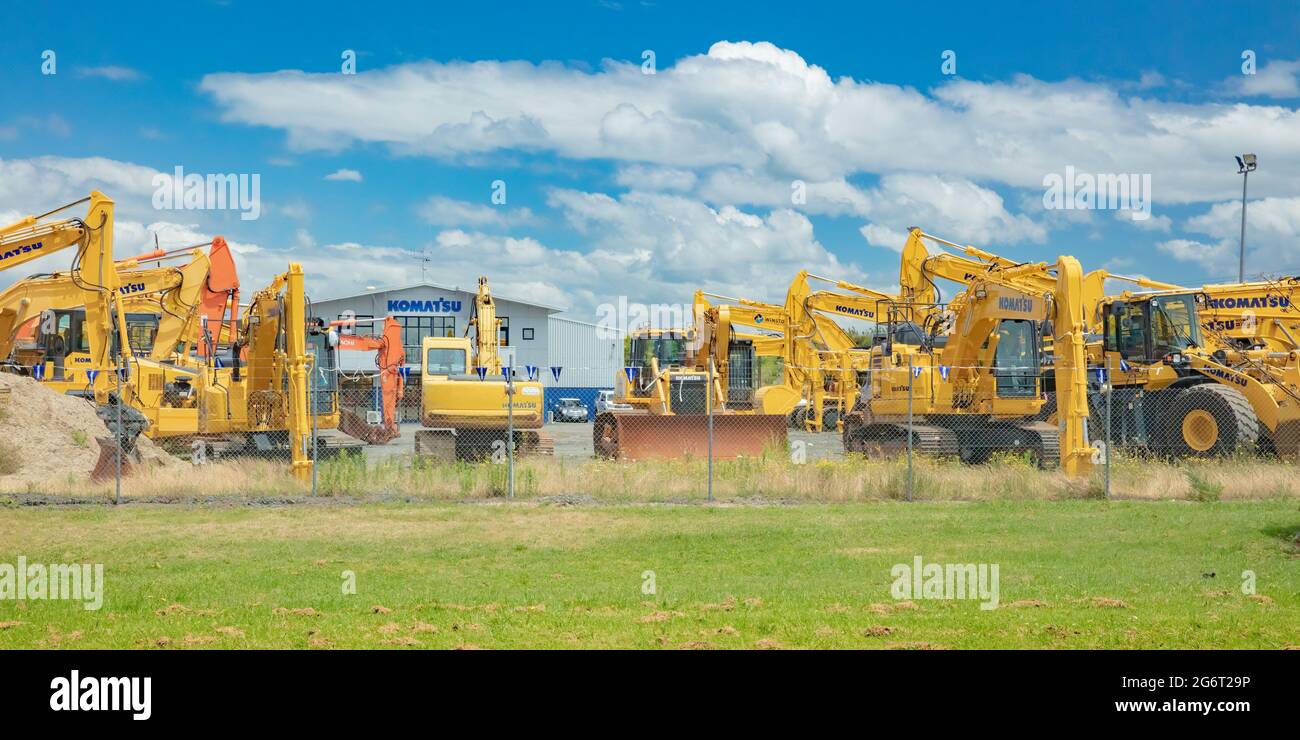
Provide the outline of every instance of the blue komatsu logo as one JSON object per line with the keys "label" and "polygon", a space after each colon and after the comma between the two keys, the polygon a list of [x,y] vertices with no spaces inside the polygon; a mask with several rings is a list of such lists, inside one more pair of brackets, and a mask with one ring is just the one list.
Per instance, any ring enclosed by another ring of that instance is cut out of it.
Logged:
{"label": "blue komatsu logo", "polygon": [[1033,299],[1028,297],[999,297],[998,302],[998,306],[1000,310],[1024,313],[1028,313],[1033,311]]}
{"label": "blue komatsu logo", "polygon": [[123,284],[120,289],[122,293],[131,294],[146,291],[146,283],[140,282],[136,283]]}
{"label": "blue komatsu logo", "polygon": [[448,300],[441,298],[434,300],[388,300],[387,309],[390,313],[398,311],[407,312],[442,313],[459,312],[462,306],[462,301],[456,300]]}
{"label": "blue komatsu logo", "polygon": [[18,246],[0,253],[0,261],[7,260],[20,255],[41,250],[43,247],[43,242],[35,242],[35,243]]}
{"label": "blue komatsu logo", "polygon": [[864,308],[856,308],[837,304],[834,308],[835,312],[846,315],[862,317],[863,318],[874,318],[876,314],[872,311]]}
{"label": "blue komatsu logo", "polygon": [[1287,308],[1290,304],[1290,297],[1275,295],[1259,295],[1253,296],[1218,298],[1212,298],[1209,302],[1210,307],[1216,309],[1247,309],[1270,308]]}

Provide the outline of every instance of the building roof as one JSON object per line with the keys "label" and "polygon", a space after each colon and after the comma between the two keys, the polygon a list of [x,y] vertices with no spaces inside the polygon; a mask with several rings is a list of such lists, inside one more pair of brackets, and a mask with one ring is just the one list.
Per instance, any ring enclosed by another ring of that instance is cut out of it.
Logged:
{"label": "building roof", "polygon": [[[431,282],[419,282],[411,284],[398,286],[381,286],[373,290],[364,291],[345,295],[313,300],[313,303],[322,303],[374,295],[379,293],[394,292],[416,288],[431,288],[446,291],[456,291],[472,295],[477,293],[477,289],[468,289]],[[560,312],[568,310],[564,307],[516,298],[497,292],[494,288],[493,293],[494,298],[515,303],[538,307],[551,312]]]}

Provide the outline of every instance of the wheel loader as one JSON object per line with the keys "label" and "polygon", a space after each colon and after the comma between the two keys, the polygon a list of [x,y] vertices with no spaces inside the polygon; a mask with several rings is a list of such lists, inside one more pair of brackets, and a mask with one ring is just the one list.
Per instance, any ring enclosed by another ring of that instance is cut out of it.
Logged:
{"label": "wheel loader", "polygon": [[[1300,457],[1300,350],[1277,351],[1263,347],[1241,348],[1233,337],[1217,336],[1201,315],[1212,299],[1200,291],[1159,291],[1155,292],[1127,292],[1101,300],[1098,309],[1105,327],[1100,352],[1112,391],[1110,436],[1113,445],[1142,447],[1157,454],[1178,457],[1212,457],[1236,454],[1275,453],[1292,460]],[[1105,416],[1099,400],[1093,403],[1094,419]],[[1095,422],[1098,437],[1105,427]]]}

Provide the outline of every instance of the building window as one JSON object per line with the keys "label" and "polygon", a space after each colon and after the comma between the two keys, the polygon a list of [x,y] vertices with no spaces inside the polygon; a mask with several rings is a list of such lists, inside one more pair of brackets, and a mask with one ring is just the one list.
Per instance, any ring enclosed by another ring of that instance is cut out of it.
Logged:
{"label": "building window", "polygon": [[367,335],[373,333],[373,315],[355,315],[350,312],[346,312],[338,315],[338,320],[342,321],[355,319],[357,323],[344,324],[339,327],[341,334],[350,335],[356,334],[363,335]]}
{"label": "building window", "polygon": [[522,340],[534,340],[535,336],[533,328],[522,328]]}
{"label": "building window", "polygon": [[421,356],[423,339],[427,337],[456,337],[455,316],[396,316],[396,320],[402,325],[402,340],[408,363],[416,363]]}
{"label": "building window", "polygon": [[498,340],[499,346],[510,346],[509,337],[509,317],[499,317],[500,325],[498,336]]}

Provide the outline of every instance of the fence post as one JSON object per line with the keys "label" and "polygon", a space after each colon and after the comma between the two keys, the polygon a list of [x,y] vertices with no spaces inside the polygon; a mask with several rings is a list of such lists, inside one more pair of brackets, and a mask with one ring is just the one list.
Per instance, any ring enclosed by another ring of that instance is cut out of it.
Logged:
{"label": "fence post", "polygon": [[[122,389],[122,367],[115,368],[117,396],[116,411],[116,430],[114,434],[116,450],[115,459],[115,504],[121,504],[122,464],[122,458],[124,454],[122,418],[122,406],[123,402]],[[122,365],[122,356],[120,344],[117,355],[117,365]]]}
{"label": "fence post", "polygon": [[506,445],[508,457],[508,499],[513,499],[515,490],[515,471],[513,450],[514,446],[513,431],[513,397],[514,393],[513,382],[513,368],[507,368],[506,390],[508,398],[508,424]]}
{"label": "fence post", "polygon": [[[318,493],[318,450],[319,446],[318,429],[317,385],[309,379],[308,393],[312,419],[311,450],[312,468],[311,495],[315,497]],[[318,368],[317,370],[324,381],[324,368]]]}
{"label": "fence post", "polygon": [[707,463],[707,501],[713,501],[713,411],[714,404],[713,393],[714,371],[714,359],[710,355],[708,367],[708,375],[706,383],[706,388],[707,431],[708,458]]}
{"label": "fence post", "polygon": [[1105,496],[1108,501],[1111,497],[1111,459],[1114,452],[1112,445],[1112,416],[1113,388],[1108,379],[1105,388],[1106,402],[1105,421]]}
{"label": "fence post", "polygon": [[915,373],[913,366],[913,359],[909,355],[908,362],[908,393],[907,418],[907,501],[911,502],[913,498],[914,475],[913,468],[913,393]]}

